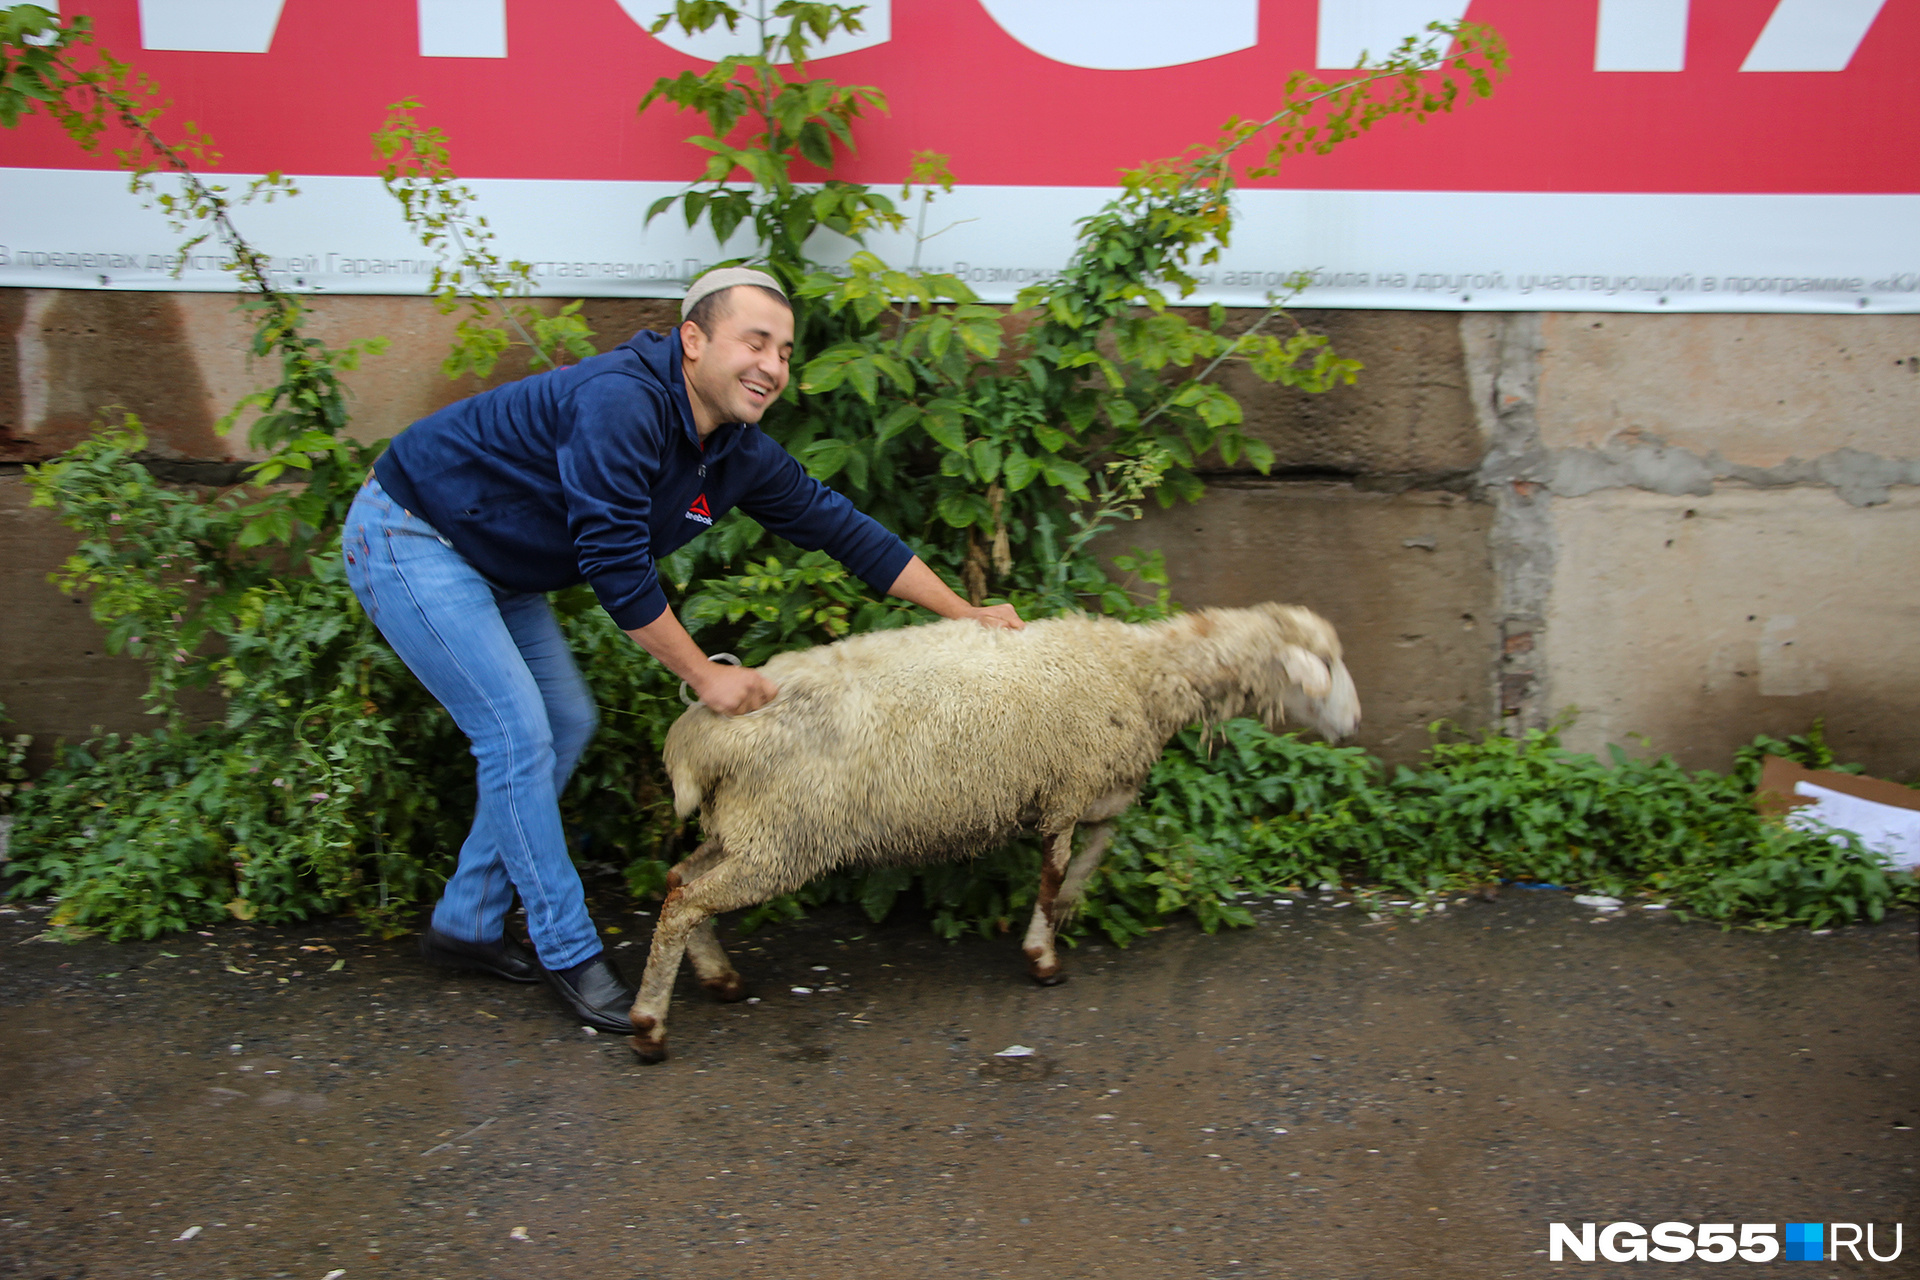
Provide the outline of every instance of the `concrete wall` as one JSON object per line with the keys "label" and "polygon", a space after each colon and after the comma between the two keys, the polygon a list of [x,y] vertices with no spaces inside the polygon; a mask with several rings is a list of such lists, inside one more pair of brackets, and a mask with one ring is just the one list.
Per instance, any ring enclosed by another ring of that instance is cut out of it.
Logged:
{"label": "concrete wall", "polygon": [[[74,539],[50,510],[31,508],[21,466],[50,457],[79,439],[105,414],[134,411],[147,428],[152,465],[163,478],[183,483],[232,483],[256,453],[245,445],[245,424],[223,437],[215,424],[239,398],[274,379],[248,351],[252,328],[228,295],[0,289],[0,605],[0,700],[13,722],[0,731],[36,736],[30,766],[44,767],[56,739],[79,741],[97,730],[124,733],[152,728],[139,695],[148,687],[143,663],[107,653],[84,599],[64,596],[47,579],[74,547]],[[391,436],[422,415],[485,386],[471,377],[452,382],[439,371],[458,318],[443,316],[424,298],[325,297],[313,299],[312,333],[337,346],[374,334],[389,338],[389,348],[344,378],[355,414],[353,433],[365,441]],[[582,312],[608,347],[643,327],[665,327],[675,319],[676,305],[653,300],[589,300]],[[182,704],[209,719],[221,713],[217,697],[188,695]],[[503,360],[492,383],[525,373],[522,361]]]}
{"label": "concrete wall", "polygon": [[1783,733],[1824,717],[1829,738],[1844,756],[1910,779],[1916,773],[1920,707],[1920,492],[1906,488],[1878,508],[1850,507],[1831,492],[1810,487],[1771,492],[1734,488],[1698,498],[1616,488],[1556,503],[1555,530],[1561,553],[1546,624],[1555,646],[1549,705],[1578,707],[1583,715],[1570,739],[1589,747],[1637,732],[1697,763],[1721,760],[1757,732]]}
{"label": "concrete wall", "polygon": [[1904,781],[1920,775],[1920,317],[1380,313],[1303,314],[1368,365],[1357,386],[1314,398],[1235,381],[1252,426],[1281,459],[1272,480],[1241,473],[1218,481],[1198,507],[1153,514],[1118,539],[1167,551],[1179,599],[1193,605],[1281,598],[1314,606],[1338,624],[1367,707],[1360,740],[1393,760],[1416,755],[1431,719],[1519,731],[1571,718],[1570,746],[1671,752],[1690,767],[1726,768],[1733,749],[1759,733],[1801,733],[1819,719],[1842,756]]}
{"label": "concrete wall", "polygon": [[[250,351],[252,324],[224,294],[0,289],[0,463],[25,463],[47,458],[81,438],[103,413],[124,408],[143,419],[156,457],[181,462],[240,464],[256,456],[246,447],[244,425],[223,437],[215,425],[240,397],[275,380]],[[354,413],[353,433],[364,441],[390,437],[418,418],[453,401],[527,372],[525,356],[505,358],[486,383],[468,376],[451,381],[439,370],[460,316],[443,316],[426,298],[379,296],[312,298],[308,331],[337,348],[373,335],[388,339],[388,347],[343,377]],[[594,299],[581,312],[608,348],[643,327],[665,328],[676,318],[676,304],[649,299]],[[547,298],[536,305],[556,310],[561,302]]]}
{"label": "concrete wall", "polygon": [[[1842,752],[1891,777],[1920,773],[1920,599],[1911,565],[1920,508],[1920,317],[1662,316],[1325,312],[1299,316],[1367,365],[1358,385],[1315,398],[1226,374],[1256,433],[1280,459],[1271,478],[1216,466],[1208,498],[1118,530],[1111,545],[1163,548],[1178,598],[1190,605],[1280,599],[1312,605],[1340,626],[1367,710],[1360,741],[1396,761],[1417,756],[1432,720],[1524,730],[1577,710],[1569,741],[1589,750],[1639,734],[1693,766],[1725,767],[1731,747],[1759,732],[1798,733],[1820,715]],[[76,440],[104,405],[121,404],[146,420],[161,473],[182,481],[226,481],[246,463],[244,439],[214,433],[219,413],[263,378],[246,353],[247,326],[222,296],[0,289],[0,680],[17,727],[45,738],[140,725],[138,665],[103,655],[85,609],[44,582],[71,543],[48,512],[26,509],[18,467]],[[377,439],[481,384],[447,381],[438,370],[454,323],[421,298],[317,298],[314,329],[333,342],[382,333],[393,345],[350,377],[358,436]],[[585,312],[605,344],[673,318],[666,302],[592,300]]]}
{"label": "concrete wall", "polygon": [[1504,639],[1497,689],[1502,717],[1523,726],[1577,713],[1569,743],[1590,750],[1637,735],[1691,765],[1724,767],[1730,748],[1759,732],[1800,732],[1820,717],[1842,755],[1902,781],[1920,776],[1920,576],[1913,567],[1920,443],[1920,317],[1545,314],[1465,317],[1466,361],[1490,442],[1476,490],[1494,507],[1492,548]]}
{"label": "concrete wall", "polygon": [[1364,721],[1356,740],[1396,762],[1414,759],[1429,740],[1427,725],[1442,718],[1472,729],[1490,724],[1489,681],[1496,646],[1495,579],[1488,551],[1493,508],[1473,496],[1473,476],[1486,450],[1482,425],[1473,407],[1458,317],[1443,312],[1299,312],[1298,320],[1331,335],[1335,348],[1366,363],[1357,383],[1318,396],[1266,385],[1236,368],[1223,381],[1245,407],[1248,432],[1273,447],[1277,461],[1270,478],[1243,467],[1210,475],[1210,493],[1198,505],[1149,510],[1142,522],[1113,533],[1110,542],[1166,552],[1176,598],[1190,606],[1279,600],[1314,607],[1338,627],[1363,701]]}
{"label": "concrete wall", "polygon": [[143,665],[105,653],[103,631],[93,622],[84,598],[67,597],[46,580],[71,549],[71,540],[46,511],[28,510],[26,487],[18,474],[0,474],[0,639],[0,702],[16,723],[0,726],[0,736],[29,731],[40,740],[29,764],[43,764],[49,739],[57,735],[77,742],[96,724],[116,733],[146,728],[139,696],[147,684]]}
{"label": "concrete wall", "polygon": [[1488,724],[1487,678],[1495,644],[1493,579],[1487,555],[1490,509],[1460,494],[1428,489],[1393,494],[1366,491],[1350,483],[1305,481],[1258,482],[1238,477],[1216,481],[1205,500],[1191,507],[1155,513],[1115,535],[1113,541],[1165,550],[1177,598],[1188,604],[1246,605],[1272,599],[1306,605],[1335,623],[1365,708],[1360,741],[1393,760],[1412,760],[1429,741],[1427,725],[1442,718],[1471,728]]}

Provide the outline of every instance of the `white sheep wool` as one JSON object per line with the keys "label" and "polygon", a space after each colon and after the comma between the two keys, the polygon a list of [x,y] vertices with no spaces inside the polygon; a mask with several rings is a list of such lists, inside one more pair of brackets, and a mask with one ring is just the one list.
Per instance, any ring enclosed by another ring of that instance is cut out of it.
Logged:
{"label": "white sheep wool", "polygon": [[[1244,609],[1205,609],[1148,625],[1081,616],[1040,621],[1017,633],[956,621],[856,636],[835,644],[775,656],[762,669],[780,693],[765,709],[732,718],[696,705],[671,727],[663,753],[681,816],[700,813],[705,843],[672,873],[634,1013],[636,1051],[646,1062],[664,1059],[666,1010],[683,950],[706,989],[723,999],[745,991],[714,934],[712,916],[793,891],[827,870],[851,864],[921,864],[976,855],[1027,829],[1047,842],[1040,894],[1024,943],[1031,977],[1044,984],[1061,980],[1054,934],[1104,852],[1114,818],[1128,807],[1169,739],[1185,725],[1253,714],[1275,729],[1294,717],[1337,739],[1358,725],[1360,705],[1332,626],[1305,608],[1268,604]],[[1075,856],[1071,838],[1078,825],[1089,829]]]}

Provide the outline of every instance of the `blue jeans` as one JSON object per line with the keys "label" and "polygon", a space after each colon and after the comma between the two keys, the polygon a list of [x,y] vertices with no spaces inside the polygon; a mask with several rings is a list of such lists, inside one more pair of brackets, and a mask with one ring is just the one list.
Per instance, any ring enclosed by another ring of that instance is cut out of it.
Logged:
{"label": "blue jeans", "polygon": [[551,970],[570,967],[598,955],[603,947],[585,907],[581,880],[567,852],[558,806],[559,796],[598,722],[594,702],[543,594],[510,592],[487,581],[426,522],[408,512],[371,479],[353,502],[342,533],[348,582],[383,636],[469,738],[478,766],[478,812],[432,920],[435,929],[461,940],[485,943],[500,940],[516,888],[526,909],[529,932],[541,963]]}

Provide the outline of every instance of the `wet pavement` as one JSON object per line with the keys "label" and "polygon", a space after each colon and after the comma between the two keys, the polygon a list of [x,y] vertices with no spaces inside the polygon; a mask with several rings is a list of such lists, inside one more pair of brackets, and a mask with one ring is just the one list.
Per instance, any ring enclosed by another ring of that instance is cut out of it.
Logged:
{"label": "wet pavement", "polygon": [[[1372,919],[1336,900],[1259,908],[1260,926],[1210,937],[1176,924],[1125,950],[1086,944],[1068,954],[1069,984],[1032,987],[1013,937],[945,944],[907,915],[882,927],[837,911],[728,942],[759,1003],[709,1004],[683,974],[665,1066],[640,1067],[619,1038],[584,1034],[541,989],[422,968],[406,940],[376,943],[341,921],[285,929],[234,926],[134,945],[31,943],[45,916],[22,906],[0,916],[0,1277],[260,1278],[833,1277],[1483,1277],[1645,1273],[1645,1266],[1548,1260],[1548,1222],[1875,1223],[1880,1252],[1902,1222],[1906,1249],[1898,1262],[1781,1263],[1791,1276],[1917,1276],[1920,977],[1912,918],[1824,935],[1735,933],[1637,910],[1601,922],[1562,893],[1514,893],[1426,919]],[[650,922],[608,904],[615,953],[637,978]]]}

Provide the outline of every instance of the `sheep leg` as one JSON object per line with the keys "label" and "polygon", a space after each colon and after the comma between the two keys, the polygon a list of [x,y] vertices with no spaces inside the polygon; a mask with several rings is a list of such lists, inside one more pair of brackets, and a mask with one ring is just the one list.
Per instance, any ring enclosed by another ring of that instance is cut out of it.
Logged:
{"label": "sheep leg", "polygon": [[704,873],[686,883],[675,884],[670,877],[670,889],[658,916],[646,969],[629,1016],[637,1032],[629,1042],[642,1062],[658,1063],[667,1057],[665,1026],[674,983],[683,955],[701,945],[691,937],[704,926],[710,931],[712,916],[758,903],[789,886],[770,880],[766,870],[745,859],[730,859],[713,863]]}
{"label": "sheep leg", "polygon": [[662,906],[654,932],[647,965],[629,1015],[637,1033],[629,1041],[640,1061],[657,1064],[666,1057],[664,1024],[673,986],[685,949],[688,932],[707,916],[686,906],[684,886],[672,886]]}
{"label": "sheep leg", "polygon": [[716,1000],[731,1003],[744,999],[748,993],[741,975],[735,970],[718,940],[716,918],[709,916],[693,926],[686,937],[686,953],[703,988]]}
{"label": "sheep leg", "polygon": [[719,839],[710,839],[703,842],[689,855],[670,869],[667,876],[667,885],[670,890],[700,877],[725,858],[726,852]]}
{"label": "sheep leg", "polygon": [[1111,820],[1098,822],[1087,827],[1082,849],[1073,857],[1056,897],[1057,921],[1068,920],[1076,910],[1088,882],[1104,856],[1113,834],[1114,824]]}
{"label": "sheep leg", "polygon": [[1054,945],[1060,909],[1059,895],[1072,859],[1072,825],[1066,830],[1046,838],[1040,884],[1034,911],[1023,945],[1023,951],[1027,958],[1030,977],[1038,984],[1049,986],[1065,981]]}
{"label": "sheep leg", "polygon": [[[718,941],[716,923],[710,916],[693,927],[686,937],[686,953],[703,988],[716,999],[725,1002],[736,1002],[747,995],[743,981]],[[668,872],[667,885],[670,891],[705,874],[725,858],[725,851],[719,840],[708,840]]]}

